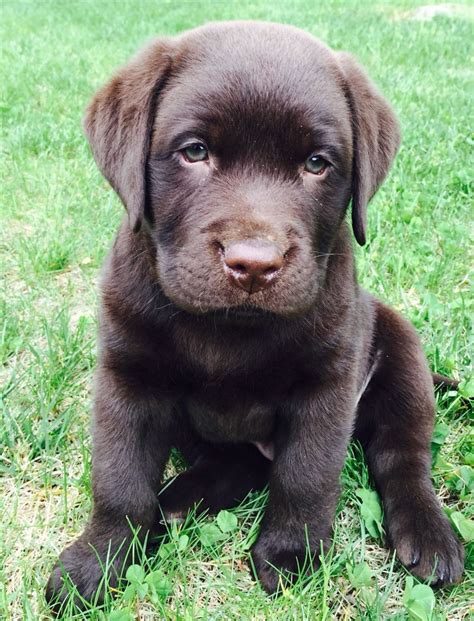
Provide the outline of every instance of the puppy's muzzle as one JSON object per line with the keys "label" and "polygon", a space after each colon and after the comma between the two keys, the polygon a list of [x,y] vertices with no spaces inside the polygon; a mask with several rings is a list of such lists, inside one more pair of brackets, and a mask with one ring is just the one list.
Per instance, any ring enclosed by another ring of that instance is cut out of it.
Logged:
{"label": "puppy's muzzle", "polygon": [[255,239],[232,241],[220,250],[224,269],[231,284],[246,291],[249,295],[268,288],[275,282],[284,265],[284,255],[276,245],[268,241]]}

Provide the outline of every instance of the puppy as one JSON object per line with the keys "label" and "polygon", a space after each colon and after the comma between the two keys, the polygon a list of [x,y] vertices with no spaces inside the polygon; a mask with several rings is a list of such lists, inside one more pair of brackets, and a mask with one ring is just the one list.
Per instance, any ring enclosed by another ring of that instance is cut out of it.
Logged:
{"label": "puppy", "polygon": [[[125,567],[131,524],[153,533],[162,516],[181,516],[198,501],[200,508],[215,511],[237,504],[252,490],[269,485],[269,501],[252,556],[258,579],[269,594],[278,589],[278,569],[292,576],[307,558],[307,543],[314,558],[329,544],[345,453],[352,435],[363,444],[372,477],[383,501],[387,535],[401,562],[420,578],[439,585],[458,581],[463,569],[463,551],[440,506],[430,479],[430,446],[434,417],[433,380],[414,330],[406,321],[357,285],[347,213],[350,207],[353,234],[360,245],[366,242],[366,206],[387,174],[399,144],[399,128],[392,109],[350,55],[333,51],[308,34],[290,26],[252,22],[210,24],[174,38],[156,40],[128,64],[94,97],[83,123],[99,168],[123,201],[128,213],[106,263],[102,285],[99,358],[93,419],[93,512],[82,536],[62,553],[46,588],[49,601],[67,599],[66,574],[84,598],[97,597],[106,557],[116,557],[108,572],[111,585]],[[158,497],[163,470],[173,446],[180,450],[190,466]]]}

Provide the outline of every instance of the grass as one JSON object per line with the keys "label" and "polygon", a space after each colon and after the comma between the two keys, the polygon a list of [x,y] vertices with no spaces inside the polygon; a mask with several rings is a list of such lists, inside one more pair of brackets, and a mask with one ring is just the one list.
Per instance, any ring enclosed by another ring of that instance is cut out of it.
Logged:
{"label": "grass", "polygon": [[[395,106],[403,129],[403,144],[392,173],[370,208],[370,244],[358,253],[359,278],[366,287],[409,317],[420,333],[432,368],[465,379],[469,374],[472,301],[468,288],[468,225],[472,203],[472,137],[468,130],[472,116],[472,5],[463,5],[455,16],[423,21],[411,19],[418,2],[278,2],[250,1],[232,2],[91,2],[6,2],[2,4],[2,182],[1,237],[3,282],[2,287],[1,369],[2,387],[0,433],[1,457],[0,618],[19,620],[51,619],[42,594],[51,567],[60,550],[82,530],[91,505],[89,415],[95,352],[98,271],[122,215],[122,207],[96,169],[81,131],[81,113],[95,89],[148,38],[159,33],[173,34],[208,20],[246,18],[289,22],[325,39],[333,48],[353,51]],[[71,609],[63,618],[122,619],[395,619],[418,618],[403,593],[408,576],[383,546],[379,530],[362,519],[358,489],[371,489],[361,454],[354,445],[346,462],[332,551],[315,575],[274,599],[266,596],[247,571],[248,550],[264,508],[265,495],[253,496],[234,512],[239,524],[223,534],[216,521],[190,516],[185,525],[173,525],[162,549],[146,560],[137,549],[136,564],[145,569],[134,574],[102,611],[95,605],[85,616]],[[453,394],[439,399],[433,475],[438,492],[454,522],[473,515],[473,449],[468,408]],[[464,581],[452,588],[437,592],[433,618],[455,620],[469,616],[474,551],[470,548]],[[209,532],[220,535],[209,545]]]}

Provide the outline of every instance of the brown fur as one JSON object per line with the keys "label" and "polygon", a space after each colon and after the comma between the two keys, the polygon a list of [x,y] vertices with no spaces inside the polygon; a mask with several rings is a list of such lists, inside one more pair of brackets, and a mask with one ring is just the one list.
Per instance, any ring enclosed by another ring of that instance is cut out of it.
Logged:
{"label": "brown fur", "polygon": [[[48,585],[48,599],[65,600],[64,571],[86,599],[97,592],[101,571],[94,548],[101,558],[123,545],[109,577],[113,583],[126,561],[123,554],[130,537],[127,519],[147,532],[156,529],[162,511],[169,516],[181,515],[202,498],[201,507],[214,511],[234,505],[251,490],[270,485],[269,503],[252,556],[258,578],[269,593],[278,589],[277,568],[292,573],[305,559],[307,540],[316,561],[322,543],[328,545],[339,489],[339,476],[352,434],[363,443],[374,481],[382,497],[388,536],[400,559],[416,575],[440,584],[458,581],[463,568],[463,552],[439,504],[430,479],[430,442],[435,415],[432,379],[416,333],[407,322],[357,286],[346,213],[352,198],[352,225],[358,243],[366,242],[366,206],[386,175],[399,144],[398,124],[391,108],[350,55],[334,52],[310,35],[289,26],[251,22],[212,24],[173,39],[156,41],[125,67],[96,95],[87,112],[84,124],[97,164],[125,204],[130,222],[123,223],[104,270],[93,440],[94,511],[82,536],[63,552]],[[230,244],[249,253],[252,270],[256,264],[248,240],[271,247],[279,261],[277,274],[252,294],[238,286],[240,264],[224,265]],[[190,467],[158,496],[163,469],[173,445],[181,450]],[[205,143],[210,159],[191,163],[182,155],[189,141]],[[321,175],[308,172],[304,162],[315,152],[330,163]]]}

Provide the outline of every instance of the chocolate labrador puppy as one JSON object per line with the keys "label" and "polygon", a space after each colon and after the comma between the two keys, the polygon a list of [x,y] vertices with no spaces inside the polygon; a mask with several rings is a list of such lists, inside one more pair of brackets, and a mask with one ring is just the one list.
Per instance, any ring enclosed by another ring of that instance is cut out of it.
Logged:
{"label": "chocolate labrador puppy", "polygon": [[[347,213],[350,205],[353,232],[359,245],[366,242],[366,206],[388,172],[400,142],[398,125],[392,109],[350,55],[332,51],[311,35],[290,26],[252,22],[210,24],[174,38],[158,39],[122,69],[94,98],[85,116],[85,130],[99,168],[121,198],[128,212],[105,266],[100,326],[100,350],[93,421],[93,512],[82,536],[62,553],[47,586],[48,600],[66,600],[65,574],[86,600],[98,594],[106,557],[116,555],[109,572],[112,584],[125,566],[131,525],[140,526],[142,536],[156,529],[162,517],[182,516],[197,502],[202,510],[216,511],[240,502],[250,491],[269,485],[269,503],[251,556],[260,583],[269,594],[278,589],[280,570],[290,577],[304,565],[308,544],[315,561],[329,541],[339,490],[339,479],[350,438],[355,436],[364,447],[373,480],[383,500],[388,539],[402,563],[420,578],[441,585],[459,580],[463,566],[463,552],[438,501],[430,479],[430,446],[435,410],[432,377],[415,331],[405,320],[357,285]],[[179,448],[190,467],[159,495],[162,474],[172,447]]]}

